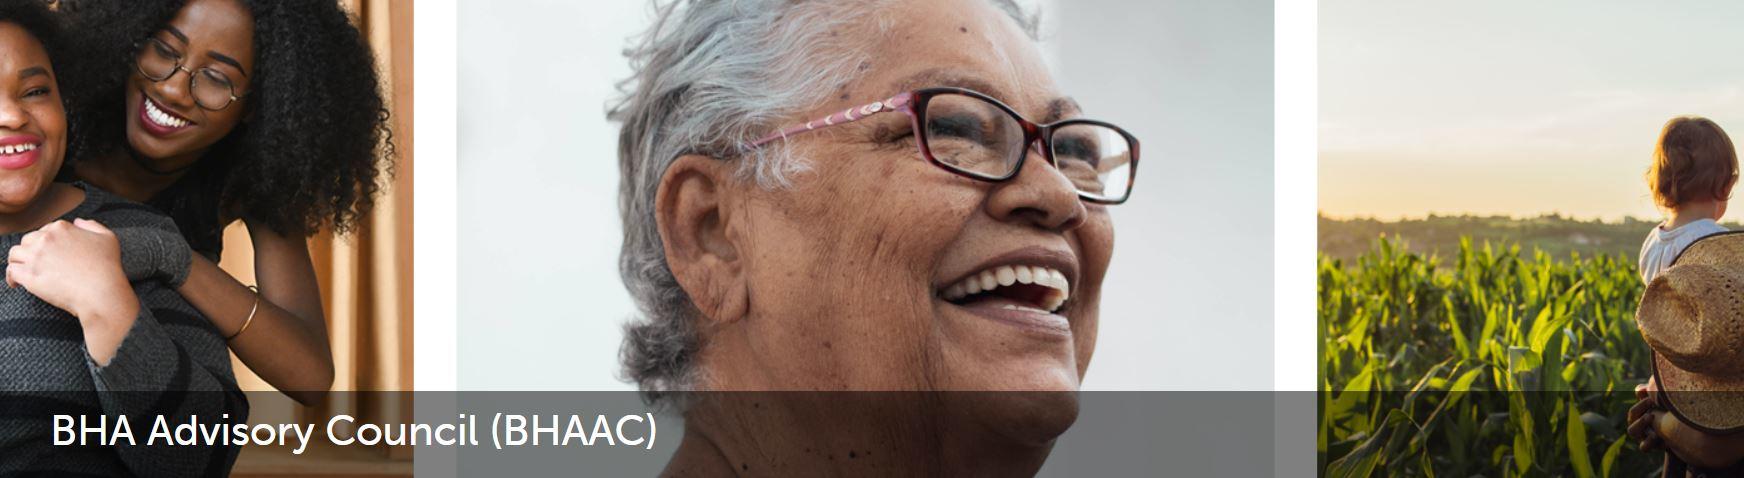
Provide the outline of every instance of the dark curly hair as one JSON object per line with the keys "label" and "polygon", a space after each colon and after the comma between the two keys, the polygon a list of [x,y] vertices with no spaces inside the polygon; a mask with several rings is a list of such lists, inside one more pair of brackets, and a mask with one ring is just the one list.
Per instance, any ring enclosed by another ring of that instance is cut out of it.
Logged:
{"label": "dark curly hair", "polygon": [[[343,234],[352,231],[371,208],[384,178],[392,174],[394,152],[373,52],[336,0],[240,0],[254,16],[255,71],[248,96],[249,115],[172,186],[150,202],[174,218],[197,251],[216,251],[219,245],[196,243],[205,237],[216,241],[225,225],[239,218],[262,224],[281,234],[312,234],[326,225]],[[186,0],[61,0],[59,9],[69,27],[68,50],[74,54],[62,89],[86,92],[70,104],[69,162],[104,154],[131,153],[125,136],[126,84],[132,74],[137,42],[163,28],[185,4]]]}
{"label": "dark curly hair", "polygon": [[[60,45],[61,26],[54,15],[49,10],[49,3],[44,0],[0,0],[0,22],[17,24],[42,44],[49,55],[51,64],[57,75],[61,75],[62,55],[58,49]],[[63,102],[67,98],[63,92]]]}

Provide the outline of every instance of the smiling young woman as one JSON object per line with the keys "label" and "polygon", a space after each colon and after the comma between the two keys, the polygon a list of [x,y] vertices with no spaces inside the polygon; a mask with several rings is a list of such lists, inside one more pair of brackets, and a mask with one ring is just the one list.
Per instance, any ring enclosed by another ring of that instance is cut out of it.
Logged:
{"label": "smiling young woman", "polygon": [[[189,278],[179,291],[224,333],[237,356],[270,384],[306,405],[332,386],[334,370],[320,290],[306,239],[324,228],[350,233],[369,211],[394,159],[372,51],[337,2],[277,2],[246,0],[63,0],[61,10],[78,35],[72,47],[81,59],[68,70],[72,114],[71,175],[168,213],[196,252]],[[238,220],[247,227],[252,244],[258,289],[246,285],[215,265],[223,248],[223,229]]]}

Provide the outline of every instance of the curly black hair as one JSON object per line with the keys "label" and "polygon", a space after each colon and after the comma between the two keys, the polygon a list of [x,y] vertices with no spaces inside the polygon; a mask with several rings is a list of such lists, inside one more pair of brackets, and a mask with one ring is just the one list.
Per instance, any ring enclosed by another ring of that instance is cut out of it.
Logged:
{"label": "curly black hair", "polygon": [[[41,43],[49,54],[51,65],[59,76],[61,69],[61,55],[58,49],[60,45],[59,39],[62,29],[56,18],[49,10],[49,3],[44,0],[0,0],[0,22],[17,24]],[[63,102],[67,98],[63,95]]]}
{"label": "curly black hair", "polygon": [[[256,59],[246,119],[222,139],[175,184],[150,202],[174,218],[190,241],[221,236],[223,226],[238,219],[264,225],[281,234],[311,234],[325,226],[343,234],[352,231],[371,208],[383,181],[393,174],[394,150],[373,51],[336,0],[241,0],[254,17]],[[68,25],[68,50],[74,54],[62,89],[86,92],[70,102],[69,162],[104,154],[130,153],[125,134],[126,89],[138,42],[166,26],[187,0],[60,0],[59,10]],[[193,244],[197,250],[216,250],[216,244]]]}

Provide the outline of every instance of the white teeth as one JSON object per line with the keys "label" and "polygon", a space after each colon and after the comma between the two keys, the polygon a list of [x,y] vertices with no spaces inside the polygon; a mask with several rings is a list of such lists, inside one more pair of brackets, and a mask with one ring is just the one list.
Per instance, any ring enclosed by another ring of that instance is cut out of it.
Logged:
{"label": "white teeth", "polygon": [[1054,289],[1041,298],[1040,308],[1009,304],[1002,305],[1007,309],[1033,311],[1048,313],[1058,310],[1069,298],[1070,285],[1064,274],[1060,271],[1040,266],[1008,265],[982,271],[968,276],[961,281],[946,288],[941,295],[945,300],[956,300],[996,288],[1018,284],[1031,284]]}
{"label": "white teeth", "polygon": [[1009,310],[1015,310],[1039,313],[1051,313],[1047,310],[1043,310],[1030,307],[1012,304],[1002,304],[1001,308]]}
{"label": "white teeth", "polygon": [[155,124],[170,128],[178,128],[188,125],[187,121],[173,116],[162,110],[152,101],[148,97],[144,101],[147,117]]}
{"label": "white teeth", "polygon": [[38,146],[37,144],[31,143],[19,144],[0,146],[0,155],[15,155],[35,150]]}

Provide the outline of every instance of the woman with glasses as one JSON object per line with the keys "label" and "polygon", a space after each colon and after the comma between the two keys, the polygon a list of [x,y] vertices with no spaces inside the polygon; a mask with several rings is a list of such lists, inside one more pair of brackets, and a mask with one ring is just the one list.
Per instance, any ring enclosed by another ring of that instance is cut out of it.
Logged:
{"label": "woman with glasses", "polygon": [[[172,216],[195,254],[187,281],[178,290],[215,325],[241,360],[274,387],[306,405],[332,385],[333,367],[319,289],[306,240],[320,228],[351,232],[372,206],[380,172],[391,168],[392,150],[372,52],[336,1],[177,0],[62,0],[60,9],[77,35],[73,46],[79,60],[68,73],[68,90],[81,95],[71,100],[71,156],[77,160],[63,173],[156,208]],[[247,227],[252,244],[258,288],[244,284],[217,267],[224,227],[239,220]]]}
{"label": "woman with glasses", "polygon": [[[627,374],[653,399],[684,409],[686,435],[667,471],[674,474],[762,473],[829,476],[870,470],[879,475],[1033,475],[1057,437],[1077,416],[1076,394],[1096,346],[1099,292],[1114,249],[1110,209],[1130,197],[1140,154],[1138,139],[1114,124],[1090,119],[1053,81],[1034,41],[1034,23],[1007,0],[769,1],[680,1],[662,6],[654,27],[629,53],[634,72],[611,116],[622,124],[619,148],[624,234],[620,273],[644,315],[628,326],[622,355]],[[746,391],[787,393],[673,393],[685,391]],[[890,393],[798,393],[794,392],[881,391]]]}

